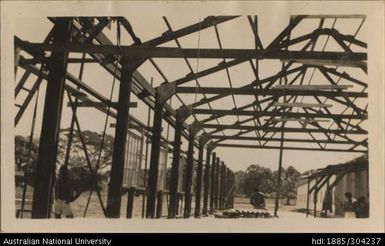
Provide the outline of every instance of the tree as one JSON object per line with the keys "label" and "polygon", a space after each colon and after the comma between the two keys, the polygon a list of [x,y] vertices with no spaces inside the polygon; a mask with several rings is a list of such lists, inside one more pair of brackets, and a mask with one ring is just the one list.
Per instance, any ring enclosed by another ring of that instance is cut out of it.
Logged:
{"label": "tree", "polygon": [[[91,189],[93,186],[95,188],[91,179],[92,176],[87,163],[82,145],[77,130],[73,130],[73,141],[71,145],[70,154],[68,165],[74,180],[75,185],[84,191]],[[90,131],[81,131],[86,144],[87,152],[90,159],[93,170],[95,169],[99,156],[102,134]],[[25,167],[28,157],[29,137],[15,136],[15,157],[16,169],[19,171],[26,171]],[[103,146],[100,158],[99,169],[107,170],[111,164],[113,143],[114,139],[113,137],[107,134],[105,137]],[[63,165],[65,161],[66,150],[68,141],[69,129],[64,129],[60,131],[57,158],[57,165]],[[37,159],[38,151],[38,143],[39,139],[34,139],[29,159],[30,167],[28,178],[28,184],[33,185],[34,175],[34,171]],[[107,180],[108,172],[100,172],[96,174],[97,185],[96,189],[100,189],[102,180]]]}
{"label": "tree", "polygon": [[21,173],[26,173],[27,169],[27,163],[29,163],[29,166],[27,183],[31,185],[33,184],[33,174],[34,168],[36,164],[38,152],[38,145],[34,139],[31,145],[31,151],[29,154],[29,141],[30,141],[29,137],[24,137],[19,135],[15,137],[15,154],[16,174],[16,179],[21,182],[16,182],[16,184],[22,184],[24,181],[24,174]]}
{"label": "tree", "polygon": [[[78,131],[74,129],[73,132],[72,142],[70,152],[70,157],[68,163],[70,171],[73,176],[74,184],[80,189],[84,191],[95,189],[100,189],[103,181],[107,180],[108,171],[103,173],[99,172],[95,173],[95,176],[90,172],[81,140]],[[106,133],[103,146],[101,153],[100,149],[102,138],[102,133],[94,132],[87,130],[81,132],[85,143],[93,172],[95,172],[96,168],[106,170],[108,170],[107,166],[111,165],[113,142],[114,138]],[[65,129],[60,132],[59,139],[60,137],[58,149],[57,162],[60,165],[64,165],[69,133],[69,129]],[[91,179],[96,178],[96,187]],[[100,153],[100,162],[97,168],[97,165]]]}
{"label": "tree", "polygon": [[245,177],[244,178],[240,184],[239,184],[242,191],[245,195],[250,196],[254,189],[258,188],[260,192],[267,193],[273,192],[272,191],[272,184],[273,176],[272,171],[268,168],[263,167],[259,165],[252,165],[247,168]]}
{"label": "tree", "polygon": [[234,173],[235,179],[235,194],[244,194],[242,185],[243,185],[244,181],[245,183],[246,175],[247,175],[245,171],[238,171]]}
{"label": "tree", "polygon": [[[294,199],[296,196],[296,183],[298,182],[299,178],[301,175],[293,166],[289,166],[287,169],[283,168],[282,167],[281,179],[280,194],[280,198],[286,198],[286,205],[290,205],[290,199]],[[276,192],[276,188],[278,179],[278,170],[273,173],[275,183],[274,181],[273,188]]]}

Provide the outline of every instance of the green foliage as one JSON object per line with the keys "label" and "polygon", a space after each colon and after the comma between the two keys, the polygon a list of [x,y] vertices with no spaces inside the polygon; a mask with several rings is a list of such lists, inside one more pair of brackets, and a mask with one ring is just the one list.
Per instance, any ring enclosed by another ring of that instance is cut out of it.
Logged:
{"label": "green foliage", "polygon": [[235,179],[235,194],[240,195],[244,195],[243,185],[245,182],[246,176],[246,172],[244,171],[238,171],[234,173]]}
{"label": "green foliage", "polygon": [[[75,187],[82,191],[85,191],[93,189],[101,190],[101,184],[104,178],[102,174],[99,173],[95,175],[95,181],[93,181],[92,176],[90,171],[87,167],[81,166],[79,167],[74,167],[70,169],[70,171],[71,179]],[[97,187],[95,187],[94,183],[96,180]]]}
{"label": "green foliage", "polygon": [[31,151],[29,154],[29,141],[30,141],[28,137],[16,136],[15,137],[15,155],[16,173],[23,175],[27,170],[27,163],[29,163],[29,176],[27,181],[31,186],[33,183],[33,174],[34,168],[36,164],[38,153],[38,144],[34,141],[32,142],[31,147]]}
{"label": "green foliage", "polygon": [[[77,130],[73,130],[73,141],[71,145],[70,154],[68,165],[76,186],[80,189],[84,191],[91,189],[93,185],[91,173],[87,164],[83,148]],[[82,135],[85,141],[89,158],[93,169],[95,169],[97,161],[99,157],[100,148],[102,137],[102,133],[93,132],[88,130],[86,131],[82,131]],[[15,156],[16,168],[20,171],[24,168],[28,158],[29,137],[15,136]],[[114,137],[106,134],[100,160],[99,169],[107,168],[111,163]],[[57,166],[64,165],[69,133],[69,129],[65,129],[60,131],[57,158]],[[33,186],[34,173],[33,171],[36,164],[38,153],[38,139],[35,139],[32,144],[32,147],[30,155],[30,169],[28,183]],[[108,172],[97,172],[96,177],[99,189],[101,186],[102,182],[108,179]]]}
{"label": "green foliage", "polygon": [[248,196],[252,193],[255,188],[258,188],[260,192],[267,193],[268,193],[272,192],[272,177],[273,179],[272,171],[268,168],[263,167],[259,165],[252,165],[247,168],[245,178],[243,184],[241,184],[242,189],[244,194]]}
{"label": "green foliage", "polygon": [[[287,200],[287,204],[289,204],[290,200],[296,198],[296,183],[298,182],[299,178],[301,175],[293,166],[289,166],[287,169],[283,168],[282,169],[281,177],[280,196],[282,198],[286,198]],[[273,174],[274,178],[273,187],[274,192],[276,188],[278,177],[278,171],[275,171]]]}
{"label": "green foliage", "polygon": [[[258,188],[260,192],[267,194],[275,193],[277,186],[277,178],[278,172],[276,171],[272,172],[272,170],[268,168],[263,167],[259,165],[250,165],[245,172],[243,171],[239,171],[235,173],[236,181],[236,190],[237,194],[243,194],[249,197],[255,188]],[[293,166],[289,166],[287,169],[283,168],[281,175],[281,198],[285,198],[290,199],[295,198],[296,194],[295,190],[296,188],[296,184],[300,176],[300,174]]]}

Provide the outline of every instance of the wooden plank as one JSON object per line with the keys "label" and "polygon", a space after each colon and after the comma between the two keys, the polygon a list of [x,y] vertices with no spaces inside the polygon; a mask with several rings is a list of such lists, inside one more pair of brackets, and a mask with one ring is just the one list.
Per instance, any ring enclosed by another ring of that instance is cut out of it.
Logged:
{"label": "wooden plank", "polygon": [[306,59],[283,59],[282,62],[292,62],[297,63],[314,66],[330,66],[349,67],[354,67],[365,68],[367,67],[367,63],[365,62],[359,61],[355,61],[335,60],[324,60]]}
{"label": "wooden plank", "polygon": [[[291,122],[289,121],[295,122],[306,123],[323,122],[329,122],[329,120],[316,119],[306,118],[308,119],[294,118],[275,118],[271,121],[281,122]],[[269,121],[271,120],[266,119],[265,120],[265,121]]]}
{"label": "wooden plank", "polygon": [[[104,102],[86,101],[82,101],[80,102],[74,103],[76,107],[109,107]],[[138,104],[137,102],[129,102],[128,105],[128,107],[132,108],[136,108]],[[111,102],[111,104],[113,104],[115,108],[116,106],[117,108],[118,104],[117,102]],[[70,107],[71,106],[69,103],[66,105]]]}
{"label": "wooden plank", "polygon": [[224,110],[212,109],[214,110],[208,109],[193,109],[193,113],[198,114],[210,114],[215,115],[219,114],[228,115],[253,116],[258,117],[273,116],[280,117],[301,118],[299,117],[312,118],[321,118],[344,119],[363,119],[361,120],[367,119],[367,115],[361,115],[341,114],[337,114],[315,113],[298,113],[288,112],[268,111],[264,112],[249,110]]}
{"label": "wooden plank", "polygon": [[15,98],[16,98],[18,94],[23,87],[28,78],[31,73],[30,71],[26,70],[20,79],[16,87],[15,88]]}
{"label": "wooden plank", "polygon": [[143,45],[154,46],[160,45],[160,44],[168,42],[193,33],[219,24],[236,18],[240,16],[233,15],[235,16],[210,16],[206,17],[203,21],[174,31],[164,33],[162,36],[156,38],[143,43]]}
{"label": "wooden plank", "polygon": [[127,134],[129,123],[129,108],[128,106],[130,101],[131,95],[130,89],[132,81],[132,75],[133,71],[130,65],[130,60],[126,57],[122,57],[122,76],[119,91],[117,111],[116,124],[113,148],[111,169],[109,187],[108,186],[107,207],[106,212],[108,218],[120,218],[121,198],[121,190],[123,182],[123,177],[125,162],[125,155],[127,138]]}
{"label": "wooden plank", "polygon": [[[367,141],[359,142],[355,141],[343,140],[318,140],[318,139],[315,141],[311,139],[303,139],[285,138],[284,141],[287,142],[309,143],[313,143],[315,142],[319,143],[338,144],[350,145],[350,144],[367,146],[368,145]],[[217,135],[213,135],[212,134],[211,139],[216,140],[214,139],[225,140],[232,140],[253,141],[267,141],[276,142],[281,141],[281,140],[277,138],[259,137],[238,136],[227,136]]]}
{"label": "wooden plank", "polygon": [[[64,52],[52,52],[48,67],[49,71],[48,75],[45,101],[40,139],[38,156],[34,174],[35,178],[32,208],[32,218],[49,218],[51,214],[51,201],[53,201],[52,195],[57,155],[58,138],[59,134],[65,79],[65,74],[67,65],[66,60],[68,53]],[[53,33],[53,39],[55,43],[61,43],[66,44],[70,41],[71,27],[71,19],[63,17],[56,22]]]}
{"label": "wooden plank", "polygon": [[291,89],[300,90],[345,90],[354,86],[350,85],[329,85],[315,84],[311,84],[309,85],[277,85],[271,88],[274,89],[286,89],[293,90]]}
{"label": "wooden plank", "polygon": [[245,130],[261,130],[267,132],[279,132],[283,131],[292,132],[305,132],[303,133],[312,132],[320,132],[333,133],[354,134],[365,134],[369,133],[367,131],[362,129],[356,130],[350,130],[330,129],[308,128],[285,128],[283,129],[275,127],[260,127],[245,125],[238,125],[234,124],[230,125],[205,124],[201,124],[199,125],[203,128],[228,129]]}
{"label": "wooden plank", "polygon": [[[366,17],[366,15],[352,14],[348,15],[300,15],[304,18],[310,19],[313,18],[320,18],[324,19],[329,18],[336,19],[334,18],[341,19],[365,19]],[[299,15],[292,15],[291,18],[298,16]]]}
{"label": "wooden plank", "polygon": [[369,95],[365,92],[343,91],[328,91],[314,87],[309,86],[308,90],[304,85],[302,88],[278,88],[274,87],[268,90],[262,91],[263,90],[253,88],[253,86],[248,86],[237,88],[231,88],[223,87],[225,88],[215,87],[184,87],[180,86],[176,88],[176,93],[189,94],[217,94],[222,97],[232,95],[230,94],[239,95],[246,95],[269,96],[293,96],[291,95],[300,96],[314,96],[335,97],[366,97]]}
{"label": "wooden plank", "polygon": [[359,52],[354,53],[338,52],[303,51],[297,51],[275,50],[268,52],[257,51],[253,49],[218,49],[200,48],[202,49],[186,48],[183,49],[170,47],[155,47],[133,46],[100,45],[84,44],[55,44],[33,43],[22,41],[33,48],[37,50],[56,52],[66,52],[103,54],[132,56],[146,58],[195,58],[206,59],[210,58],[217,59],[221,58],[234,59],[278,59],[282,60],[291,59],[316,60],[337,61],[343,60],[346,61],[363,61],[367,60],[367,53]]}
{"label": "wooden plank", "polygon": [[315,107],[319,107],[326,108],[334,106],[331,104],[321,104],[303,103],[286,103],[276,102],[278,103],[274,103],[273,106],[280,107],[299,107],[306,108]]}
{"label": "wooden plank", "polygon": [[[318,151],[337,152],[349,152],[364,153],[368,153],[368,150],[359,150],[339,149],[324,149],[310,148],[290,147],[284,147],[285,150],[293,150],[312,151]],[[280,147],[274,146],[264,146],[239,144],[217,144],[217,147],[221,147],[240,148],[261,149],[280,149]]]}

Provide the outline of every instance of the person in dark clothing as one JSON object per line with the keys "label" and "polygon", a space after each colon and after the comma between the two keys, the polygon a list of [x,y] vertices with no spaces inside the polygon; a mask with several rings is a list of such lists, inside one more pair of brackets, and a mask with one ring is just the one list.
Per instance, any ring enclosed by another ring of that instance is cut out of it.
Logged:
{"label": "person in dark clothing", "polygon": [[344,215],[345,218],[355,218],[355,212],[356,200],[353,198],[352,193],[348,192],[346,192],[345,195],[345,200],[342,205],[343,205]]}
{"label": "person in dark clothing", "polygon": [[69,176],[69,171],[66,165],[60,166],[58,178],[56,182],[55,189],[55,199],[54,212],[56,218],[61,218],[61,214],[62,215],[68,218],[74,218],[70,205],[70,203],[77,199],[80,196],[81,192],[75,188]]}
{"label": "person in dark clothing", "polygon": [[327,216],[328,210],[331,214],[333,211],[333,197],[331,189],[327,189],[325,193],[325,197],[324,197],[322,205],[322,209],[324,212],[325,216]]}
{"label": "person in dark clothing", "polygon": [[253,194],[252,192],[250,199],[250,203],[255,207],[253,208],[260,209],[265,209],[265,204],[264,195],[260,192],[259,192],[258,188],[255,188]]}
{"label": "person in dark clothing", "polygon": [[366,201],[366,198],[364,197],[359,197],[355,205],[355,210],[356,218],[368,218],[369,216],[369,205]]}

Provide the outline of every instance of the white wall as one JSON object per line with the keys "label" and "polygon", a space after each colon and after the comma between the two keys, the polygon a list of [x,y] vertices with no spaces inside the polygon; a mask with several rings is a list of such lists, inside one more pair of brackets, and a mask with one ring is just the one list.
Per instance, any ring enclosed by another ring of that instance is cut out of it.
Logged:
{"label": "white wall", "polygon": [[[307,205],[307,194],[308,186],[307,182],[297,187],[297,195],[296,208],[299,209],[306,209]],[[317,211],[321,211],[322,210],[322,206],[323,200],[325,196],[327,185],[325,184],[318,192],[317,198],[317,202],[316,207]],[[312,210],[314,209],[314,190],[309,196],[309,209]],[[315,185],[315,180],[311,180],[310,183],[310,188],[311,188]],[[329,181],[329,183],[335,182],[334,181],[336,176],[332,176]],[[334,201],[334,189],[332,189],[333,199]],[[334,205],[333,207],[333,212],[334,210]]]}
{"label": "white wall", "polygon": [[[338,215],[342,215],[342,208],[340,202],[344,202],[344,194],[347,192],[351,192],[354,198],[356,199],[362,196],[366,198],[369,202],[368,172],[369,171],[362,171],[349,173],[345,174],[343,178],[339,182],[332,190],[333,198],[333,214]],[[302,184],[297,187],[297,192],[296,209],[306,209],[306,199],[308,187],[307,181],[306,183]],[[321,211],[322,209],[322,205],[326,190],[327,186],[325,185],[318,191],[316,210]],[[314,190],[309,196],[309,209],[312,210],[314,209]],[[335,175],[331,177],[329,183],[333,183],[335,179]],[[310,181],[310,189],[315,184],[315,180]]]}

